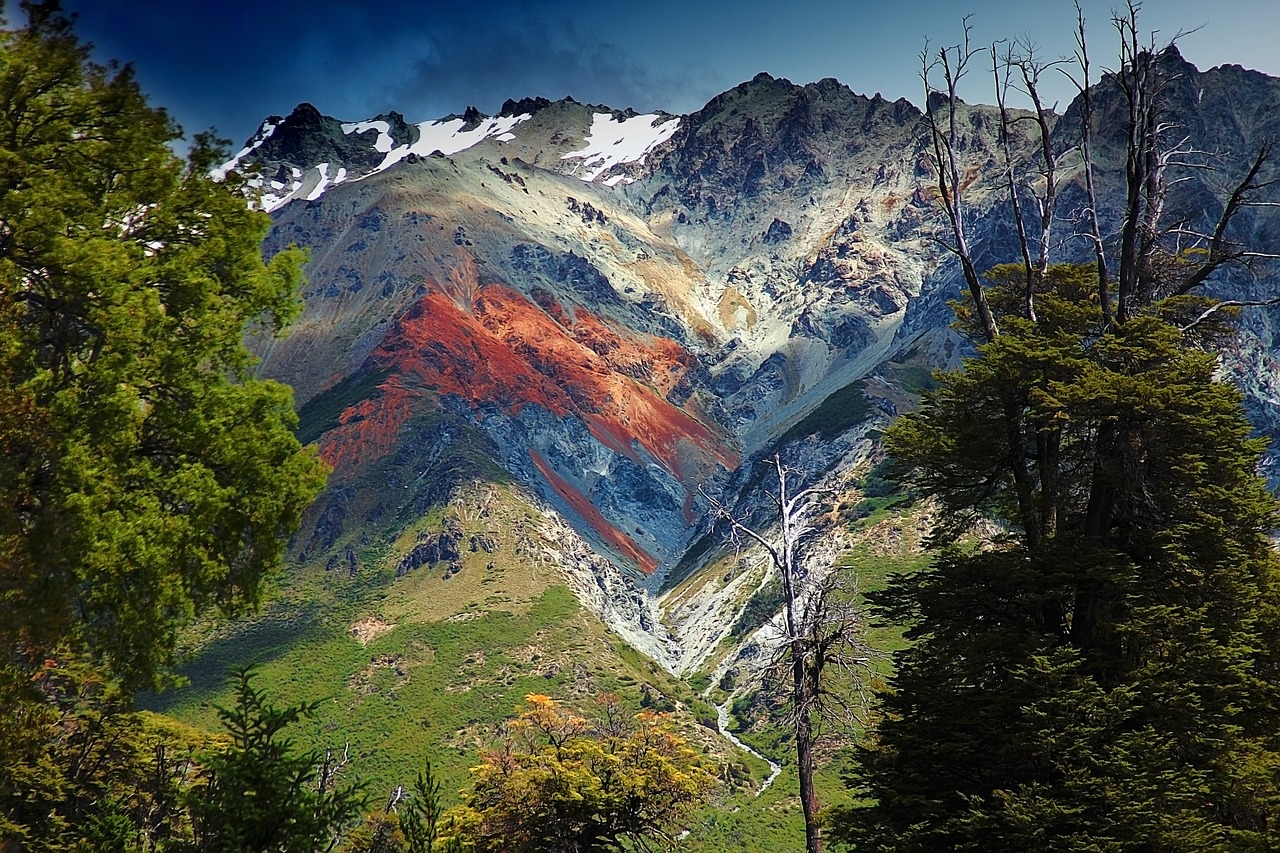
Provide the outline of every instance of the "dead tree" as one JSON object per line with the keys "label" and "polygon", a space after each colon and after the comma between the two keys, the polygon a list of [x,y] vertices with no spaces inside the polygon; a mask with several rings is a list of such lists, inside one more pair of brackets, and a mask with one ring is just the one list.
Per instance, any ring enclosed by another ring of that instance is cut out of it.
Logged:
{"label": "dead tree", "polygon": [[1098,212],[1097,192],[1094,180],[1093,147],[1093,95],[1091,75],[1092,70],[1087,47],[1086,29],[1083,11],[1078,1],[1075,5],[1077,16],[1077,26],[1075,34],[1076,49],[1074,59],[1078,74],[1063,70],[1064,75],[1070,79],[1077,89],[1080,97],[1081,113],[1080,141],[1079,148],[1082,164],[1086,198],[1086,208],[1083,212],[1087,223],[1087,236],[1092,246],[1097,279],[1098,295],[1104,327],[1110,328],[1113,318],[1105,244],[1102,237]]}
{"label": "dead tree", "polygon": [[847,717],[854,704],[837,691],[830,690],[824,673],[833,667],[854,673],[855,690],[860,694],[861,672],[871,658],[856,606],[849,573],[834,569],[819,578],[804,574],[799,564],[802,545],[817,531],[805,519],[813,499],[826,490],[815,486],[791,492],[800,472],[782,463],[779,453],[764,461],[776,474],[777,494],[770,494],[779,513],[780,541],[775,541],[732,514],[724,505],[706,495],[714,514],[728,523],[734,536],[754,540],[766,551],[783,584],[783,618],[785,635],[770,663],[770,670],[783,676],[778,680],[788,683],[790,723],[794,730],[801,805],[805,822],[807,853],[821,853],[822,841],[817,819],[818,806],[814,786],[814,746],[817,739],[817,725],[824,717]]}
{"label": "dead tree", "polygon": [[[968,180],[961,172],[959,150],[958,106],[960,102],[957,92],[959,82],[968,71],[968,64],[979,51],[970,46],[970,24],[967,16],[963,20],[964,38],[960,44],[939,49],[936,55],[931,55],[928,46],[921,52],[921,77],[925,91],[925,115],[930,136],[937,177],[939,196],[949,222],[953,243],[943,245],[959,259],[984,337],[989,342],[997,338],[998,330],[968,243],[964,218],[964,193]],[[930,80],[934,71],[941,71],[945,90],[935,91]],[[938,108],[945,104],[945,116],[941,115]]]}
{"label": "dead tree", "polygon": [[[1061,65],[1062,61],[1044,61],[1038,58],[1030,41],[1018,39],[1001,54],[994,44],[991,49],[992,68],[997,104],[1000,115],[1000,136],[1006,183],[1024,269],[1023,300],[1023,317],[1035,322],[1035,290],[1048,270],[1059,183],[1059,167],[1063,154],[1054,150],[1052,132],[1056,119],[1054,109],[1044,103],[1040,93],[1041,76],[1047,71]],[[1011,140],[1014,127],[1025,122],[1032,123],[1039,156],[1038,185],[1019,177]],[[1010,90],[1019,91],[1032,102],[1031,113],[1014,117],[1006,104]],[[1022,200],[1025,195],[1034,201],[1036,209],[1035,255],[1024,215]]]}

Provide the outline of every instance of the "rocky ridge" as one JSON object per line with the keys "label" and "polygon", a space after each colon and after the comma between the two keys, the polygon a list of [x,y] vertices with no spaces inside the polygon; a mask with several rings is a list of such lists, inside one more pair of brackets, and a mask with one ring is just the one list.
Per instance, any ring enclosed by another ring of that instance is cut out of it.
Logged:
{"label": "rocky ridge", "polygon": [[[305,312],[290,337],[263,347],[263,372],[291,383],[304,410],[331,410],[318,437],[322,452],[338,469],[300,541],[309,560],[327,553],[320,530],[338,523],[384,539],[439,498],[441,475],[510,477],[541,498],[561,541],[556,560],[577,567],[573,589],[632,643],[676,671],[698,667],[719,642],[760,574],[754,567],[720,582],[700,570],[718,551],[705,497],[710,494],[767,529],[756,459],[775,450],[839,486],[873,448],[867,434],[908,397],[888,365],[906,358],[953,367],[965,347],[946,327],[946,300],[958,293],[959,271],[933,240],[940,227],[923,117],[910,102],[861,97],[832,79],[800,86],[762,74],[718,96],[689,116],[647,115],[543,98],[507,102],[496,117],[474,111],[411,125],[396,113],[344,123],[302,105],[286,118],[269,118],[226,169],[256,163],[263,204],[275,217],[267,251],[295,242],[312,248]],[[1195,223],[1213,219],[1247,152],[1279,132],[1280,81],[1232,66],[1199,72],[1174,53],[1163,58],[1179,73],[1178,119],[1196,149],[1218,152],[1221,170],[1181,184],[1170,203]],[[1015,256],[995,159],[999,117],[990,106],[965,105],[961,121],[977,260],[984,266]],[[1245,387],[1260,427],[1280,426],[1272,312],[1248,312],[1240,348],[1224,355],[1224,368]],[[1252,296],[1271,292],[1268,270],[1223,277],[1222,292]],[[1259,214],[1242,223],[1254,243],[1271,252],[1280,236],[1274,218]],[[1100,180],[1109,199],[1119,187],[1114,141],[1103,135]],[[1063,191],[1064,234],[1081,197],[1073,183]],[[1058,256],[1084,256],[1081,242],[1067,239]],[[1058,122],[1065,141],[1075,114],[1070,107]],[[403,487],[393,504],[384,493],[389,478]],[[1030,139],[1014,139],[1018,156],[1031,157]],[[806,427],[822,411],[826,428]],[[462,442],[467,464],[452,464]]]}

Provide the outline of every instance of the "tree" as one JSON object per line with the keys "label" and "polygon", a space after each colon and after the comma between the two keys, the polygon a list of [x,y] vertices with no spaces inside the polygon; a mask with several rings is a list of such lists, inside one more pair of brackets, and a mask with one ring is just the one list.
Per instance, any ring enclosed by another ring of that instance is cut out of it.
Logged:
{"label": "tree", "polygon": [[367,815],[363,824],[351,833],[343,850],[347,853],[406,853],[406,839],[400,827],[400,820],[396,814],[383,810]]}
{"label": "tree", "polygon": [[462,845],[456,836],[446,837],[443,831],[445,810],[441,798],[441,785],[429,760],[424,771],[418,774],[414,784],[412,794],[400,815],[400,822],[406,841],[407,853],[458,853]]}
{"label": "tree", "polygon": [[226,152],[208,135],[198,135],[184,163],[168,147],[181,134],[164,111],[149,106],[129,67],[94,65],[55,3],[26,3],[27,26],[0,31],[0,483],[0,637],[5,675],[19,683],[62,647],[88,651],[128,688],[152,683],[172,660],[176,632],[195,615],[215,607],[229,613],[258,602],[263,578],[280,563],[285,542],[323,482],[323,464],[292,436],[295,420],[288,388],[254,378],[245,334],[278,332],[296,312],[302,253],[290,249],[264,263],[259,250],[270,219],[246,207],[243,178],[233,173],[218,183],[209,174]]}
{"label": "tree", "polygon": [[418,773],[411,792],[400,785],[393,791],[386,808],[367,816],[364,824],[351,835],[344,849],[350,853],[461,853],[464,845],[458,835],[449,833],[453,828],[451,819],[447,821],[441,794],[441,783],[435,775],[432,763],[427,761],[424,771]]}
{"label": "tree", "polygon": [[[1267,533],[1277,525],[1276,504],[1255,472],[1264,443],[1252,437],[1238,390],[1216,380],[1215,346],[1230,338],[1229,309],[1196,291],[1223,267],[1251,256],[1230,237],[1232,221],[1264,184],[1265,148],[1222,199],[1218,220],[1199,235],[1187,222],[1166,226],[1166,192],[1173,163],[1165,64],[1137,41],[1135,5],[1114,21],[1123,39],[1122,66],[1093,93],[1119,101],[1124,111],[1125,189],[1123,219],[1108,264],[1027,267],[1026,231],[1021,229],[1024,263],[990,270],[982,287],[990,319],[972,301],[958,306],[958,326],[979,342],[977,354],[886,433],[886,445],[918,489],[938,503],[937,558],[924,572],[895,578],[875,602],[882,615],[907,626],[913,645],[896,656],[891,690],[881,697],[882,718],[849,781],[865,799],[838,817],[835,834],[861,851],[1001,850],[1183,851],[1272,849],[1280,822],[1280,570]],[[1095,216],[1084,238],[1101,246]],[[995,521],[997,533],[983,536],[978,521]]]}
{"label": "tree", "polygon": [[[875,601],[883,614],[907,626],[915,645],[897,656],[893,691],[882,698],[883,720],[853,782],[875,801],[844,816],[839,835],[864,850],[1262,850],[1280,815],[1277,697],[1280,577],[1266,533],[1275,523],[1275,504],[1254,472],[1261,448],[1241,412],[1239,391],[1214,380],[1215,357],[1187,343],[1177,324],[1155,316],[1136,317],[1103,337],[1091,267],[1054,267],[1039,297],[1039,323],[1003,315],[1001,336],[931,394],[918,414],[904,418],[886,435],[891,452],[912,469],[916,486],[940,502],[940,539],[952,543],[982,517],[1002,520],[1006,532],[983,550],[950,545],[926,571],[896,578]],[[1036,447],[1035,540],[1020,520],[1022,503],[1009,470],[1006,413],[1012,407],[1024,413],[1027,446]],[[1016,268],[992,290],[992,305],[1019,301]]]}
{"label": "tree", "polygon": [[178,801],[181,789],[192,781],[192,754],[211,740],[170,720],[131,710],[131,697],[85,662],[67,657],[48,661],[27,685],[42,701],[32,701],[28,691],[12,691],[0,697],[0,744],[5,744],[5,761],[0,772],[0,840],[20,842],[29,850],[108,850],[116,848],[154,850],[189,839],[188,823]]}
{"label": "tree", "polygon": [[353,785],[337,785],[333,755],[318,750],[300,751],[285,730],[315,709],[313,704],[280,708],[271,705],[264,692],[253,685],[253,666],[243,666],[232,671],[235,705],[217,710],[231,741],[228,749],[210,754],[202,760],[204,781],[185,792],[199,853],[315,853],[335,849],[341,828],[361,813],[364,803],[360,789]]}
{"label": "tree", "polygon": [[[182,135],[164,111],[149,106],[129,67],[95,65],[56,2],[24,3],[25,27],[0,26],[0,484],[0,791],[0,839],[69,837],[92,830],[104,845],[127,814],[150,844],[165,830],[167,794],[143,808],[115,787],[111,765],[138,771],[134,783],[173,766],[163,754],[148,764],[124,753],[136,724],[120,709],[136,687],[154,684],[173,660],[176,633],[196,615],[216,609],[228,614],[254,605],[306,507],[324,483],[324,465],[291,434],[295,420],[288,388],[254,378],[245,335],[278,333],[296,312],[303,254],[291,249],[264,263],[259,250],[270,219],[246,206],[244,178],[233,173],[219,184],[208,175],[226,153],[210,135],[198,135],[184,163],[168,146]],[[68,705],[64,673],[89,669],[82,683],[103,685]],[[66,745],[78,741],[101,761],[70,764]],[[108,798],[122,799],[115,815],[86,807]],[[34,800],[47,794],[49,809],[33,813]]]}
{"label": "tree", "polygon": [[870,658],[861,618],[854,604],[852,591],[844,588],[849,573],[833,569],[815,578],[801,571],[801,548],[816,531],[803,519],[812,499],[821,490],[813,486],[796,491],[790,478],[799,474],[776,454],[765,463],[773,469],[778,491],[772,498],[779,514],[780,542],[774,542],[729,512],[727,508],[705,493],[715,515],[728,522],[734,536],[745,536],[763,546],[782,582],[784,636],[775,649],[770,668],[786,684],[790,721],[795,740],[800,800],[805,823],[807,853],[822,853],[822,839],[814,779],[816,767],[814,748],[817,737],[815,722],[835,705],[846,706],[837,693],[829,689],[826,678],[828,665],[845,670],[864,667]]}
{"label": "tree", "polygon": [[671,841],[670,832],[708,794],[713,777],[701,759],[670,727],[663,715],[646,712],[631,716],[610,696],[597,697],[594,717],[586,718],[545,696],[531,693],[526,707],[511,721],[497,746],[482,753],[482,763],[474,769],[475,783],[463,806],[449,811],[444,818],[455,834],[474,844],[475,850],[511,853],[589,853],[630,849],[656,839]]}

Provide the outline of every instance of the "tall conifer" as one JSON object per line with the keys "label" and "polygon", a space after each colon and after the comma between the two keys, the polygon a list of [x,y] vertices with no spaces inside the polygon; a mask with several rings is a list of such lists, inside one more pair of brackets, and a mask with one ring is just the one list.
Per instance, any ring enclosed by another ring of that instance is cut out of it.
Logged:
{"label": "tall conifer", "polygon": [[[1276,523],[1276,504],[1255,472],[1263,442],[1252,436],[1237,388],[1215,380],[1216,358],[1184,333],[1176,318],[1202,310],[1203,302],[1175,302],[1104,332],[1091,267],[1052,267],[1038,295],[1036,322],[1005,314],[1000,334],[887,433],[888,446],[947,520],[938,537],[950,543],[926,571],[897,577],[876,601],[883,613],[909,626],[913,646],[898,656],[892,692],[883,697],[883,721],[851,781],[869,800],[841,816],[838,834],[858,850],[1145,851],[1273,850],[1280,827],[1280,673],[1276,670],[1280,604],[1276,558],[1267,535]],[[992,304],[1014,306],[1021,295],[1009,267],[992,275]],[[999,531],[980,547],[960,538],[978,517],[998,521]],[[1015,452],[1024,454],[1034,488],[1023,496],[1010,470]]]}

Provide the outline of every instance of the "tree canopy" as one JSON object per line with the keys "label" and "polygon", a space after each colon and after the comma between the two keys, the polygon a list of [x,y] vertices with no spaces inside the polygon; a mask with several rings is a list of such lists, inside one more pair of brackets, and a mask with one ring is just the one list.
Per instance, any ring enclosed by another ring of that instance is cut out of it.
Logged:
{"label": "tree canopy", "polygon": [[286,542],[324,481],[324,464],[296,440],[290,390],[255,377],[246,335],[275,335],[295,314],[304,253],[289,249],[264,262],[260,249],[270,218],[249,208],[242,176],[210,177],[227,152],[211,135],[198,135],[185,160],[172,151],[182,134],[165,112],[150,105],[128,66],[95,64],[56,2],[23,4],[25,26],[0,25],[0,484],[0,844],[14,838],[53,850],[69,838],[96,838],[92,849],[116,849],[104,841],[124,824],[159,831],[136,799],[143,779],[154,775],[156,803],[171,800],[173,756],[143,754],[142,725],[128,713],[132,690],[157,683],[173,661],[178,632],[200,613],[232,613],[259,602],[264,580],[281,563]]}
{"label": "tree canopy", "polygon": [[[883,698],[884,721],[853,782],[875,802],[846,814],[842,835],[863,850],[1263,850],[1275,833],[1280,792],[1280,669],[1280,575],[1267,533],[1276,523],[1276,503],[1255,471],[1264,442],[1252,437],[1237,388],[1215,380],[1216,357],[1189,342],[1179,325],[1152,313],[1133,318],[1104,335],[1091,267],[1052,267],[1037,295],[1037,322],[998,311],[1020,298],[1016,282],[996,270],[989,293],[1002,332],[959,372],[944,375],[919,412],[902,418],[885,440],[923,492],[936,498],[945,523],[937,535],[952,543],[979,518],[997,520],[1001,531],[984,546],[952,544],[922,573],[897,577],[877,600],[882,613],[909,626],[914,645],[897,657],[893,691]],[[1025,480],[1011,469],[1027,465]]]}
{"label": "tree canopy", "polygon": [[598,697],[594,715],[584,716],[543,695],[532,694],[497,746],[482,753],[482,763],[473,769],[475,784],[464,805],[446,814],[460,836],[479,850],[509,853],[588,853],[632,849],[627,845],[669,838],[669,832],[707,795],[713,778],[701,758],[670,728],[663,715],[650,712],[628,715],[613,696]]}
{"label": "tree canopy", "polygon": [[128,67],[94,65],[55,4],[27,4],[28,25],[0,31],[0,483],[0,636],[11,664],[29,669],[67,645],[88,650],[128,685],[148,684],[171,659],[177,629],[212,606],[229,612],[258,601],[263,577],[280,563],[286,540],[323,482],[323,464],[294,438],[291,394],[285,386],[255,378],[246,333],[277,333],[296,311],[303,253],[287,250],[263,263],[260,247],[270,219],[247,207],[241,177],[214,181],[209,174],[226,152],[209,135],[198,135],[184,163],[169,147],[181,134],[164,111],[150,106]]}

